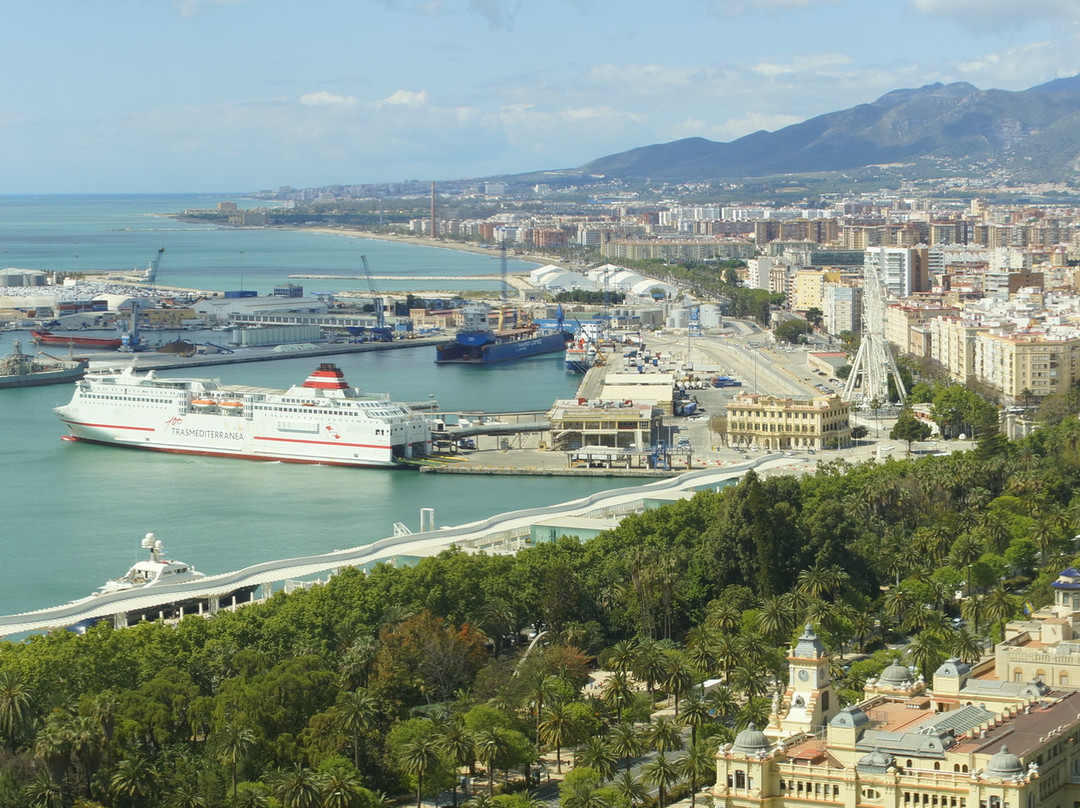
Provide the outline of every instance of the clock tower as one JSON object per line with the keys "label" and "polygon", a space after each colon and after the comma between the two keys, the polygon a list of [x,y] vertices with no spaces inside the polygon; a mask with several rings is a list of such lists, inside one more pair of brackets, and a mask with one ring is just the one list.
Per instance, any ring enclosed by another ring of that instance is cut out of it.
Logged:
{"label": "clock tower", "polygon": [[769,727],[787,734],[817,731],[838,711],[838,702],[829,674],[830,656],[808,623],[787,658],[789,665],[789,682],[783,697],[775,704]]}

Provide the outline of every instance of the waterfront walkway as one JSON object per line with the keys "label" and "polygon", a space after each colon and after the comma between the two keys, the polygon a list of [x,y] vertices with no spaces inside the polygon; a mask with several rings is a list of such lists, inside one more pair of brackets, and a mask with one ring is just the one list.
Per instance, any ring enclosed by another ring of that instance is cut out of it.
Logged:
{"label": "waterfront walkway", "polygon": [[[110,593],[86,598],[68,604],[27,613],[0,616],[0,636],[64,627],[91,620],[109,618],[117,625],[127,625],[127,614],[152,612],[179,603],[206,602],[209,613],[230,604],[221,600],[233,592],[248,587],[270,587],[291,580],[309,578],[347,567],[369,567],[378,563],[435,555],[454,544],[468,551],[512,552],[528,545],[531,527],[537,520],[573,516],[619,518],[642,510],[647,499],[690,497],[697,490],[726,484],[753,468],[760,473],[805,471],[813,466],[809,459],[767,455],[737,465],[686,472],[678,477],[656,481],[645,485],[608,491],[557,505],[510,512],[460,526],[392,536],[361,546],[323,554],[260,563],[243,569],[167,587]],[[201,605],[186,613],[204,613]]]}

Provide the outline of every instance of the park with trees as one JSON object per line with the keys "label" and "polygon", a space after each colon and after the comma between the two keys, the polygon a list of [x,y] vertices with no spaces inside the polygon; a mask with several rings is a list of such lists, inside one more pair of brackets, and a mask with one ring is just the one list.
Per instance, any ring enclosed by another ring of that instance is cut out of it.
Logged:
{"label": "park with trees", "polygon": [[568,808],[640,808],[667,804],[712,782],[714,750],[750,723],[765,724],[773,694],[786,677],[785,651],[808,622],[830,650],[839,695],[846,703],[860,700],[864,682],[898,657],[928,678],[947,656],[976,661],[1025,601],[1048,603],[1050,581],[1075,559],[1080,513],[1080,423],[1074,414],[1012,443],[989,425],[982,410],[953,393],[915,388],[960,429],[976,424],[976,448],[943,456],[853,464],[832,459],[804,477],[744,475],[738,484],[636,514],[588,542],[565,538],[501,556],[451,549],[412,565],[343,570],[325,583],[212,617],[189,616],[176,623],[146,622],[120,631],[102,623],[81,635],[61,630],[0,646],[0,808],[40,806],[281,806],[285,808],[408,805],[441,793],[477,808],[532,808],[544,765],[563,775],[558,798]]}

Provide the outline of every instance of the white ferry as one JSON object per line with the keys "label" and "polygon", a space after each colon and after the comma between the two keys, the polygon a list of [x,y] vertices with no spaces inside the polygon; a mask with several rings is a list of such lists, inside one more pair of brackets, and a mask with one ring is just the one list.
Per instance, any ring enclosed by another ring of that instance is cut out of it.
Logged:
{"label": "white ferry", "polygon": [[185,563],[166,559],[164,555],[162,542],[156,539],[154,533],[147,533],[141,544],[142,548],[150,551],[151,555],[150,559],[138,562],[132,566],[124,577],[108,580],[95,594],[103,594],[140,588],[178,583],[205,578],[204,574],[195,570]]}
{"label": "white ferry", "polygon": [[91,370],[76,385],[71,403],[54,409],[71,433],[63,439],[168,452],[290,462],[369,467],[393,467],[409,459],[430,454],[432,444],[430,426],[423,416],[383,394],[367,395],[348,384],[341,370],[331,363],[324,363],[301,384],[285,390],[222,384],[216,379],[158,378],[152,370],[140,373],[130,365],[120,370]]}

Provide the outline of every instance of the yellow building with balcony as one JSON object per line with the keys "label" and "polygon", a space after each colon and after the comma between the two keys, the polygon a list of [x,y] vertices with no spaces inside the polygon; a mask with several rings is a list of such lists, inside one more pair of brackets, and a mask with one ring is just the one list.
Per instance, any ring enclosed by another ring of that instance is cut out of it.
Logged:
{"label": "yellow building with balcony", "polygon": [[850,405],[836,395],[802,399],[750,393],[738,394],[727,407],[729,441],[734,445],[774,450],[797,450],[835,448],[845,447],[851,445]]}

